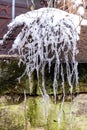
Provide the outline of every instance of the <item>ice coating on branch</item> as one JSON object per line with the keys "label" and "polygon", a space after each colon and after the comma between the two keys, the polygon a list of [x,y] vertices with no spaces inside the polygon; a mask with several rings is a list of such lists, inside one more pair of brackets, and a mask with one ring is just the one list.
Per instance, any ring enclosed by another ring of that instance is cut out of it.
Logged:
{"label": "ice coating on branch", "polygon": [[70,0],[75,4],[73,5],[77,7],[82,4],[83,4],[84,0]]}
{"label": "ice coating on branch", "polygon": [[41,9],[29,12],[25,14],[23,14],[15,18],[13,22],[9,24],[9,30],[5,36],[4,35],[4,40],[7,38],[14,28],[20,25],[23,25],[23,27],[20,33],[19,33],[14,41],[12,48],[13,51],[17,50],[19,55],[21,56],[19,60],[19,63],[24,62],[22,63],[26,65],[25,72],[29,77],[30,78],[32,74],[32,73],[35,69],[37,72],[37,76],[39,79],[39,71],[41,71],[42,75],[42,79],[43,95],[47,95],[45,83],[45,70],[47,63],[49,67],[49,73],[50,71],[51,65],[55,63],[54,68],[53,89],[55,98],[56,101],[56,94],[58,90],[58,82],[59,76],[61,73],[63,95],[65,96],[64,80],[65,80],[63,64],[63,61],[66,65],[66,75],[68,83],[70,87],[70,91],[72,94],[73,88],[73,79],[74,79],[77,86],[78,82],[78,72],[77,68],[78,64],[76,60],[76,56],[78,52],[77,45],[78,35],[80,30],[79,23],[79,18],[78,16],[74,17],[74,16],[57,9],[47,8],[43,8]]}
{"label": "ice coating on branch", "polygon": [[3,45],[3,40],[0,40],[0,45]]}

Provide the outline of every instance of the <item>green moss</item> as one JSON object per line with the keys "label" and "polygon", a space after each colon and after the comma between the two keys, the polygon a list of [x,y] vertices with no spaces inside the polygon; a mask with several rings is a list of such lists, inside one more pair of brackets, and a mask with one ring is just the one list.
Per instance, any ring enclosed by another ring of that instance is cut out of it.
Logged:
{"label": "green moss", "polygon": [[46,120],[44,113],[41,113],[45,110],[43,110],[44,108],[43,107],[43,103],[41,98],[29,98],[27,103],[28,107],[27,115],[28,119],[32,126],[40,126],[38,127],[46,125],[46,121],[45,118]]}
{"label": "green moss", "polygon": [[[85,99],[84,101],[82,98],[83,96],[79,96],[75,99],[76,101],[77,102],[72,102],[72,104],[69,102],[65,102],[61,109],[61,102],[56,104],[53,103],[51,99],[50,99],[49,103],[42,101],[44,100],[40,97],[27,97],[26,106],[26,114],[25,113],[25,104],[23,101],[21,104],[13,105],[12,106],[9,102],[9,106],[8,104],[4,104],[1,106],[0,107],[0,129],[3,130],[21,130],[26,126],[25,123],[27,123],[27,130],[34,130],[38,129],[45,130],[70,130],[70,123],[73,123],[72,124],[72,130],[87,130],[87,114],[83,112],[84,109],[81,109],[81,107],[75,104],[82,103],[84,104],[85,102],[87,103]],[[70,122],[70,117],[71,107],[72,109],[72,121]],[[81,112],[82,113],[77,116],[77,114],[78,110],[82,111]],[[59,127],[58,121],[59,115],[60,117],[60,125]],[[85,96],[84,94],[84,99],[86,98],[86,95]],[[25,119],[25,114],[26,116],[26,118]]]}
{"label": "green moss", "polygon": [[21,66],[21,68],[18,67],[18,61],[17,60],[13,61],[12,59],[12,61],[8,60],[7,61],[3,60],[1,61],[0,62],[0,93],[10,93],[10,90],[12,92],[13,91],[14,92],[15,91],[15,87],[18,86],[19,86],[19,84],[17,78],[21,76],[24,70],[24,66]]}
{"label": "green moss", "polygon": [[24,126],[24,113],[22,109],[23,108],[21,108],[17,105],[8,105],[10,106],[6,106],[0,107],[0,129],[3,130],[16,130],[14,129],[18,130],[21,130]]}

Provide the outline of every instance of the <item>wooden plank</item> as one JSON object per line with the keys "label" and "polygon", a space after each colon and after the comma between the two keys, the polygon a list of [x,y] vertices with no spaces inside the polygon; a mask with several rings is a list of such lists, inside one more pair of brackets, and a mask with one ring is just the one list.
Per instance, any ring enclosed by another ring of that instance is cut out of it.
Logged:
{"label": "wooden plank", "polygon": [[12,59],[10,60],[19,59],[19,56],[14,54],[13,55],[3,54],[1,55],[0,56],[0,60],[4,60],[3,59],[5,60]]}

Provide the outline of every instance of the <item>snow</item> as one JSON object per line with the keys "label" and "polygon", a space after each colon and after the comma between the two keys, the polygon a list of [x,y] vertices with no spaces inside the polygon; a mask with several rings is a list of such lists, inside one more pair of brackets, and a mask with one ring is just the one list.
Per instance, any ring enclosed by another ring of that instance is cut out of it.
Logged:
{"label": "snow", "polygon": [[[53,88],[54,96],[56,102],[56,94],[58,90],[58,82],[60,75],[62,80],[62,82],[61,82],[64,98],[65,96],[65,88],[64,84],[65,80],[64,72],[66,71],[66,74],[67,80],[70,87],[70,92],[72,95],[73,87],[73,78],[76,83],[76,87],[78,84],[78,70],[77,65],[78,67],[78,62],[76,61],[76,57],[78,53],[77,42],[79,38],[80,28],[79,23],[81,22],[78,16],[72,14],[68,14],[67,12],[62,11],[58,9],[50,8],[42,8],[37,10],[31,11],[25,14],[20,14],[22,15],[18,16],[8,25],[9,29],[7,33],[3,38],[5,40],[8,38],[16,26],[17,27],[21,25],[25,25],[24,26],[17,36],[12,47],[12,51],[13,51],[17,50],[20,57],[19,62],[19,66],[22,62],[26,66],[24,74],[22,76],[26,73],[31,80],[31,76],[34,70],[36,70],[38,79],[39,81],[39,72],[41,72],[42,76],[42,87],[43,95],[47,95],[45,83],[45,69],[47,64],[48,64],[49,72],[50,74],[50,70],[53,63],[55,63],[54,68]],[[82,20],[82,24],[87,24],[86,20]],[[66,66],[66,70],[65,70],[63,66],[63,62],[65,62]]]}
{"label": "snow", "polygon": [[55,0],[55,3],[56,1],[59,5],[61,2],[61,0]]}
{"label": "snow", "polygon": [[74,4],[74,6],[78,7],[79,5],[83,4],[83,0],[72,0]]}
{"label": "snow", "polygon": [[77,9],[77,14],[81,16],[84,16],[85,12],[85,10],[83,6],[79,6],[78,11]]}

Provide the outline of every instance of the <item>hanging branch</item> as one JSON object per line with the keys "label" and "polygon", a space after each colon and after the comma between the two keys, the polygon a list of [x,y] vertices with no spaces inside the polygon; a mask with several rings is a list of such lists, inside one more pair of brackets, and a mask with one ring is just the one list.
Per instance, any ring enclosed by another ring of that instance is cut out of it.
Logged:
{"label": "hanging branch", "polygon": [[[53,88],[55,99],[56,101],[56,95],[58,88],[58,83],[60,71],[63,81],[61,82],[64,82],[63,68],[62,63],[66,62],[66,70],[68,83],[70,87],[70,91],[72,94],[73,89],[73,85],[72,81],[74,76],[76,83],[76,87],[78,83],[77,68],[78,64],[76,60],[76,56],[78,52],[77,48],[78,32],[78,28],[76,28],[78,24],[79,20],[79,18],[77,18],[78,21],[76,25],[76,18],[74,22],[74,18],[71,14],[71,18],[68,13],[65,13],[59,10],[50,8],[43,8],[41,9],[29,12],[25,14],[23,14],[17,17],[16,18],[13,22],[9,24],[9,30],[5,36],[4,36],[3,40],[5,40],[9,38],[15,29],[16,27],[23,26],[22,29],[17,36],[14,41],[11,51],[15,51],[16,50],[20,57],[19,62],[19,64],[23,63],[26,66],[24,74],[28,74],[29,78],[29,80],[31,76],[33,71],[35,70],[37,71],[37,77],[39,77],[38,75],[40,70],[42,74],[42,82],[43,92],[46,96],[47,95],[45,85],[45,70],[47,63],[50,71],[50,69],[53,63],[55,63],[54,71]],[[64,92],[64,83],[62,83],[62,87]],[[65,97],[65,91],[64,93],[63,91],[64,95]]]}

